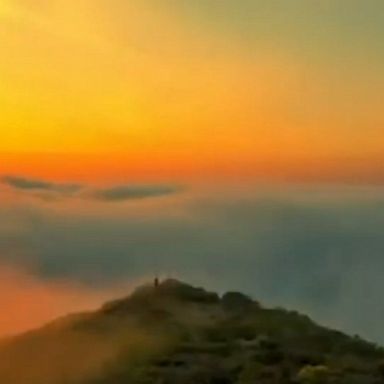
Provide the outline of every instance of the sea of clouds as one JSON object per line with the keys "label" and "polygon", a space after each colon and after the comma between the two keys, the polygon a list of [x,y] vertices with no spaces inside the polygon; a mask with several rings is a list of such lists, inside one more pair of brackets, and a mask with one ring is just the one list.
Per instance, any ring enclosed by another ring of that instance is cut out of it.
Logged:
{"label": "sea of clouds", "polygon": [[[48,287],[64,283],[71,287],[72,298],[74,286],[79,287],[84,303],[84,293],[105,291],[112,295],[113,288],[129,286],[134,282],[153,277],[157,273],[164,277],[176,277],[220,291],[237,289],[249,293],[268,306],[282,306],[307,312],[317,321],[380,342],[384,342],[384,331],[381,326],[384,311],[382,274],[384,269],[384,196],[382,187],[340,186],[331,185],[315,186],[293,185],[288,186],[234,185],[180,187],[172,185],[126,185],[94,187],[52,184],[24,178],[3,178],[0,232],[0,264],[8,267],[17,268]],[[90,296],[95,304],[95,294]],[[65,310],[73,309],[66,304]]]}

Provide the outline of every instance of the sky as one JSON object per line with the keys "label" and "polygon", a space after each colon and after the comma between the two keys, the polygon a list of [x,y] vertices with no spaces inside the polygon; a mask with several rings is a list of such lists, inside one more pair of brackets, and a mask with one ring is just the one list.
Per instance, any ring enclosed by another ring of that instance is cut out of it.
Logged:
{"label": "sky", "polygon": [[383,1],[375,0],[0,0],[0,277],[0,296],[10,310],[0,317],[0,335],[23,331],[65,313],[95,307],[107,298],[129,292],[135,284],[153,276],[155,270],[220,290],[241,289],[268,303],[302,309],[326,324],[384,342],[384,332],[377,326],[384,312],[379,293],[383,287],[380,277],[384,247],[381,230],[384,218],[382,193],[384,150],[382,95],[384,90]]}
{"label": "sky", "polygon": [[207,179],[232,177],[272,179],[381,182],[383,177],[381,168],[383,147],[381,97],[383,89],[383,27],[380,16],[384,6],[379,0],[292,0],[239,0],[160,0],[125,1],[121,0],[0,0],[0,46],[2,59],[0,63],[1,141],[1,171],[58,179],[77,178],[124,178],[128,172],[138,179],[158,177]]}

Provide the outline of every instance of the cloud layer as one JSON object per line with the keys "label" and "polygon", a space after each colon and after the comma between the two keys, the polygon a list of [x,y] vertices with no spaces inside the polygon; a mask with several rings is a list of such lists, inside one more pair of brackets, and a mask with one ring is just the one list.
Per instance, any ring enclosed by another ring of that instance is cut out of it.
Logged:
{"label": "cloud layer", "polygon": [[62,280],[84,284],[91,288],[105,287],[161,272],[165,276],[177,276],[218,290],[241,289],[267,303],[300,309],[311,314],[324,323],[377,340],[384,341],[384,334],[380,325],[384,312],[381,296],[384,285],[382,278],[384,245],[384,201],[381,188],[287,188],[283,191],[255,189],[242,193],[230,193],[222,188],[198,193],[182,199],[161,200],[156,206],[145,198],[134,205],[114,205],[107,210],[95,202],[87,212],[81,211],[73,200],[67,200],[63,210],[51,210],[37,202],[32,205],[17,205],[0,208],[0,214],[7,218],[7,224],[0,225],[0,261],[9,263],[16,262],[32,267],[35,274],[41,279],[49,281]]}
{"label": "cloud layer", "polygon": [[37,191],[54,192],[66,194],[71,194],[79,192],[82,188],[82,186],[78,184],[61,184],[50,182],[43,180],[31,179],[22,177],[14,176],[5,176],[2,178],[2,182],[10,187],[21,190],[30,191]]}
{"label": "cloud layer", "polygon": [[31,194],[36,197],[44,199],[58,197],[77,197],[96,200],[106,202],[120,202],[130,200],[159,197],[173,194],[182,191],[179,186],[172,185],[150,184],[137,184],[121,185],[98,188],[76,184],[65,183],[61,184],[48,181],[16,176],[3,176],[1,179],[2,183],[12,189]]}
{"label": "cloud layer", "polygon": [[3,309],[0,321],[0,336],[15,334],[34,328],[39,327],[43,324],[65,314],[93,309],[97,308],[101,302],[111,298],[119,292],[118,288],[109,290],[105,289],[95,290],[76,282],[56,281],[48,281],[33,275],[23,268],[19,266],[15,266],[8,264],[0,264],[0,300]]}
{"label": "cloud layer", "polygon": [[135,199],[139,199],[155,197],[163,196],[173,194],[179,191],[181,189],[175,186],[157,185],[122,185],[109,188],[96,190],[90,195],[98,200],[105,201],[121,201]]}

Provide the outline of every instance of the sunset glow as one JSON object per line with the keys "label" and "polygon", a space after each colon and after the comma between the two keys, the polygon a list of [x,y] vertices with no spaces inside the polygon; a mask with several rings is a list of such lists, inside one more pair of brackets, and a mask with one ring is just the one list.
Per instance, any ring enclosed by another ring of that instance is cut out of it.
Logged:
{"label": "sunset glow", "polygon": [[[2,172],[30,172],[44,176],[57,177],[57,173],[48,170],[53,167],[68,178],[73,175],[60,154],[78,164],[74,173],[95,173],[102,156],[108,164],[119,158],[112,173],[118,177],[153,173],[169,178],[187,171],[197,177],[206,173],[218,177],[239,171],[251,178],[270,173],[285,179],[307,173],[306,164],[315,164],[324,160],[331,165],[323,167],[315,165],[313,178],[324,179],[328,171],[330,179],[344,178],[337,169],[345,168],[347,174],[361,178],[361,167],[368,163],[373,166],[373,181],[382,177],[375,164],[382,159],[384,138],[380,128],[384,120],[380,99],[383,82],[383,72],[362,61],[358,54],[364,48],[356,47],[356,52],[313,52],[303,50],[308,42],[301,42],[293,36],[290,44],[280,45],[275,36],[265,36],[265,31],[260,31],[255,42],[244,41],[240,44],[236,35],[220,30],[221,15],[217,16],[217,29],[195,19],[197,10],[165,1],[162,6],[149,0],[137,2],[105,1],[47,1],[11,0],[2,2],[0,30],[1,36],[0,88],[1,118],[0,167]],[[48,154],[57,153],[47,165],[44,159]],[[336,10],[322,10],[328,18]],[[360,75],[359,79],[353,75],[355,69]],[[326,42],[327,36],[316,36]],[[103,170],[99,177],[105,177]]]}

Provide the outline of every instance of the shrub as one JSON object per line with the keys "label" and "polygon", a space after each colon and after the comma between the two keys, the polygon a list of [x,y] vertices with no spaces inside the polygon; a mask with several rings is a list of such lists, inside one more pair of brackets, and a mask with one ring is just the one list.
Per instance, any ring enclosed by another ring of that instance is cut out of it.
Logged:
{"label": "shrub", "polygon": [[331,375],[329,368],[323,365],[313,366],[309,365],[302,368],[297,375],[297,379],[300,384],[323,384],[328,383]]}
{"label": "shrub", "polygon": [[263,374],[263,367],[261,364],[257,363],[249,363],[243,368],[238,377],[236,384],[252,384],[257,383],[262,376]]}

